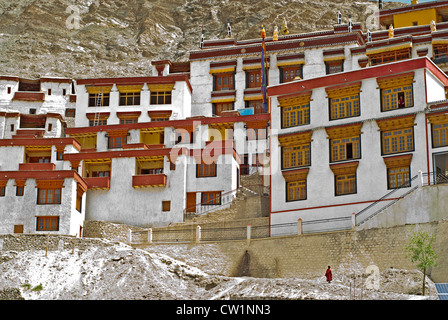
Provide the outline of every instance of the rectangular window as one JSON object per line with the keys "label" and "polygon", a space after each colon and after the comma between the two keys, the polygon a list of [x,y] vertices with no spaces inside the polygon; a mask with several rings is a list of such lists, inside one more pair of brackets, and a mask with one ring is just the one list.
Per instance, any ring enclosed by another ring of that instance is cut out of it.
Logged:
{"label": "rectangular window", "polygon": [[234,109],[233,102],[228,102],[226,103],[218,103],[214,104],[215,106],[215,115],[220,116],[221,116],[223,111],[230,111]]}
{"label": "rectangular window", "polygon": [[204,205],[220,205],[221,203],[221,192],[219,191],[215,191],[217,192],[202,192],[201,195],[201,204]]}
{"label": "rectangular window", "polygon": [[331,157],[331,162],[341,161],[351,159],[357,159],[361,157],[360,146],[360,136],[351,137],[336,139],[330,139],[331,151],[330,155]]}
{"label": "rectangular window", "polygon": [[72,108],[67,108],[65,111],[65,117],[75,117],[76,111],[76,109]]}
{"label": "rectangular window", "polygon": [[406,49],[397,50],[379,53],[377,54],[373,54],[368,56],[371,67],[372,66],[388,63],[402,60],[409,59],[412,57],[411,49],[410,48],[406,48]]}
{"label": "rectangular window", "polygon": [[37,217],[37,226],[36,230],[39,231],[58,231],[59,229],[59,217]]}
{"label": "rectangular window", "polygon": [[306,103],[301,105],[293,106],[282,107],[282,128],[287,128],[296,126],[305,125],[310,123],[310,103]]}
{"label": "rectangular window", "polygon": [[326,68],[326,74],[331,74],[338,73],[343,71],[343,60],[339,60],[337,61],[327,61],[325,62]]}
{"label": "rectangular window", "polygon": [[385,89],[381,89],[381,93],[382,111],[387,111],[405,108],[413,107],[413,88],[412,84],[399,87]]}
{"label": "rectangular window", "polygon": [[37,204],[61,204],[61,190],[60,188],[52,189],[43,189],[39,188],[38,191],[38,199]]}
{"label": "rectangular window", "polygon": [[280,83],[284,83],[299,79],[302,79],[302,65],[298,66],[288,67],[284,67],[280,68]]}
{"label": "rectangular window", "polygon": [[125,106],[140,105],[140,92],[120,92],[119,101],[119,105],[121,106]]}
{"label": "rectangular window", "polygon": [[266,139],[267,135],[267,129],[263,128],[257,129],[252,128],[248,128],[246,131],[247,140],[261,140]]}
{"label": "rectangular window", "polygon": [[164,212],[171,211],[171,201],[162,201],[162,211]]}
{"label": "rectangular window", "polygon": [[304,166],[308,166],[311,164],[310,149],[310,143],[306,144],[292,146],[282,147],[282,169],[286,169],[299,167]]}
{"label": "rectangular window", "polygon": [[24,186],[16,186],[16,196],[23,196],[24,194]]}
{"label": "rectangular window", "polygon": [[254,88],[261,87],[262,83],[261,84],[262,78],[261,70],[253,70],[251,71],[246,71],[246,77],[247,81],[246,88]]}
{"label": "rectangular window", "polygon": [[342,175],[337,175],[335,176],[336,186],[336,195],[356,194],[356,174],[344,174]]}
{"label": "rectangular window", "polygon": [[288,182],[286,183],[287,193],[287,197],[286,201],[289,202],[291,201],[306,200],[307,197],[306,180],[302,180],[298,181],[294,181]]}
{"label": "rectangular window", "polygon": [[120,119],[120,124],[131,124],[138,123],[138,118],[124,118]]}
{"label": "rectangular window", "polygon": [[196,176],[197,178],[204,177],[216,177],[217,173],[217,164],[215,163],[211,163],[213,164],[197,164],[196,167]]}
{"label": "rectangular window", "polygon": [[395,153],[413,151],[414,147],[413,128],[409,128],[405,129],[401,129],[381,132],[382,138],[382,148],[383,154],[391,154]]}
{"label": "rectangular window", "polygon": [[330,100],[330,120],[333,120],[358,116],[360,115],[360,103],[359,94],[355,94],[357,95],[352,95],[348,96],[332,98]]}
{"label": "rectangular window", "polygon": [[116,137],[109,137],[108,140],[108,147],[109,149],[118,148],[122,148],[123,145],[127,143],[127,136],[120,136]]}
{"label": "rectangular window", "polygon": [[214,91],[230,90],[234,90],[234,83],[233,79],[234,75],[233,73],[226,73],[222,74],[215,74],[214,77]]}
{"label": "rectangular window", "polygon": [[1,187],[0,188],[0,197],[4,197],[5,196],[6,188],[5,186]]}
{"label": "rectangular window", "polygon": [[440,123],[436,124],[432,124],[432,132],[433,146],[434,148],[439,147],[448,146],[448,123]]}
{"label": "rectangular window", "polygon": [[407,166],[405,167],[391,168],[387,170],[388,178],[388,188],[391,189],[403,187],[409,187],[410,185],[410,168],[411,167]]}
{"label": "rectangular window", "polygon": [[265,113],[265,111],[263,107],[263,103],[262,100],[249,100],[251,101],[246,101],[246,108],[253,108],[254,112],[254,114],[261,114]]}
{"label": "rectangular window", "polygon": [[107,125],[107,119],[99,119],[95,120],[89,120],[89,126],[91,127],[96,126],[100,126]]}
{"label": "rectangular window", "polygon": [[172,91],[151,91],[150,104],[154,105],[167,104],[171,104],[172,102]]}
{"label": "rectangular window", "polygon": [[89,96],[89,107],[105,107],[109,106],[110,100],[110,94],[108,93],[90,93]]}
{"label": "rectangular window", "polygon": [[433,58],[436,59],[440,58],[444,58],[448,57],[448,44],[434,44],[433,47],[433,54],[434,54]]}

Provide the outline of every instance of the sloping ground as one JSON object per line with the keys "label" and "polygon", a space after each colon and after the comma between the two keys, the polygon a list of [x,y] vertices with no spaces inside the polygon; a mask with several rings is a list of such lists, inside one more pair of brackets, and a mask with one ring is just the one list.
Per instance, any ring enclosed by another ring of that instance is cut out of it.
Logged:
{"label": "sloping ground", "polygon": [[[207,273],[189,264],[189,260],[183,261],[170,257],[170,250],[165,247],[163,252],[135,249],[123,244],[105,242],[100,246],[92,244],[79,249],[60,251],[49,251],[46,257],[45,250],[0,251],[0,299],[49,300],[132,300],[141,299],[145,300],[166,299],[172,300],[237,299],[331,299],[337,300],[350,298],[350,270],[343,274],[334,274],[336,280],[328,285],[322,277],[306,279],[275,279],[240,277],[225,277],[213,272]],[[379,291],[363,289],[362,299],[419,299],[424,297],[416,295],[421,281],[421,273],[414,271],[396,270],[392,269],[381,273],[381,281],[385,284]],[[195,259],[205,258],[210,266],[214,259],[223,259],[218,253],[199,252]],[[352,291],[352,298],[361,299],[361,291]],[[431,294],[435,293],[434,285],[429,281]],[[364,280],[357,278],[358,287]],[[433,295],[425,299],[435,299]]]}

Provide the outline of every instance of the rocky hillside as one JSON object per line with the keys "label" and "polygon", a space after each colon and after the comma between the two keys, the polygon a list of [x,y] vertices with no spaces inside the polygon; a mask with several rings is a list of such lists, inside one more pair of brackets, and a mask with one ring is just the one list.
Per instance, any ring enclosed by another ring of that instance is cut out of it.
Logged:
{"label": "rocky hillside", "polygon": [[[334,281],[329,285],[323,277],[277,279],[244,277],[226,277],[220,267],[225,259],[218,249],[208,246],[206,250],[202,246],[193,247],[186,251],[177,246],[153,246],[146,249],[135,249],[124,244],[98,240],[94,241],[79,239],[73,251],[67,243],[64,250],[43,250],[23,247],[24,250],[0,250],[0,299],[51,300],[202,300],[237,299],[275,299],[286,300],[295,299],[328,300],[367,299],[382,300],[437,299],[434,284],[427,278],[430,295],[423,297],[419,295],[422,276],[421,272],[392,269],[382,271],[380,275],[380,290],[367,289],[360,285],[366,281],[366,276],[353,265],[341,265],[333,270]],[[355,278],[358,290],[349,289]],[[20,249],[19,239],[15,239],[16,247]],[[357,278],[352,277],[357,273]]]}
{"label": "rocky hillside", "polygon": [[[327,0],[280,0],[276,1],[260,0],[50,0],[46,1],[26,0],[1,0],[0,5],[0,68],[2,74],[34,78],[45,75],[79,78],[94,77],[148,75],[150,60],[167,59],[174,61],[185,61],[189,50],[198,49],[202,25],[207,39],[222,38],[226,36],[226,26],[229,21],[232,27],[233,37],[239,40],[258,37],[260,26],[264,25],[268,34],[272,33],[274,26],[280,27],[285,17],[291,34],[332,28],[336,21],[335,14],[340,9],[346,22],[350,14],[353,21],[364,23],[373,12],[366,7],[375,5],[377,1]],[[400,5],[387,3],[385,8]]]}

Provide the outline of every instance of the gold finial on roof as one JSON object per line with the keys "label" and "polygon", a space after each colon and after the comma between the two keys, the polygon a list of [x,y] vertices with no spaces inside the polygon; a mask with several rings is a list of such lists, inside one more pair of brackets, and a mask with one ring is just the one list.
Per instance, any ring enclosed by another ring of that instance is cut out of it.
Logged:
{"label": "gold finial on roof", "polygon": [[278,39],[279,31],[278,33],[278,28],[276,25],[274,28],[273,37],[273,41],[277,41]]}
{"label": "gold finial on roof", "polygon": [[289,32],[286,19],[285,17],[282,24],[282,34],[285,35],[289,34]]}
{"label": "gold finial on roof", "polygon": [[430,24],[431,32],[433,32],[437,31],[436,24],[434,20],[431,20]]}
{"label": "gold finial on roof", "polygon": [[394,36],[394,30],[393,25],[390,25],[389,27],[388,36],[389,38],[393,38]]}
{"label": "gold finial on roof", "polygon": [[266,36],[266,32],[264,27],[262,24],[261,28],[262,26],[261,33],[261,37],[263,40]]}

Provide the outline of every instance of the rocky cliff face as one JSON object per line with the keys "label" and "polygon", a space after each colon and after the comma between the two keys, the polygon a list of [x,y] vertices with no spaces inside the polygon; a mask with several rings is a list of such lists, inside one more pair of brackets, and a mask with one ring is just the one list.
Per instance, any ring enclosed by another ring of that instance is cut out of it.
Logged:
{"label": "rocky cliff face", "polygon": [[[1,0],[0,7],[0,74],[36,78],[42,76],[60,76],[78,78],[92,77],[137,76],[149,74],[151,60],[168,59],[175,61],[185,61],[188,56],[188,51],[198,49],[202,25],[207,39],[225,38],[227,21],[231,23],[233,37],[239,40],[259,37],[260,26],[264,25],[268,34],[272,34],[274,26],[280,27],[285,17],[291,34],[332,28],[336,21],[336,13],[339,9],[343,15],[343,23],[351,15],[352,21],[364,23],[373,13],[371,8],[376,6],[377,1],[327,0],[280,0],[276,1],[258,0],[66,0],[37,1],[33,0]],[[400,5],[387,3],[387,7]]]}

